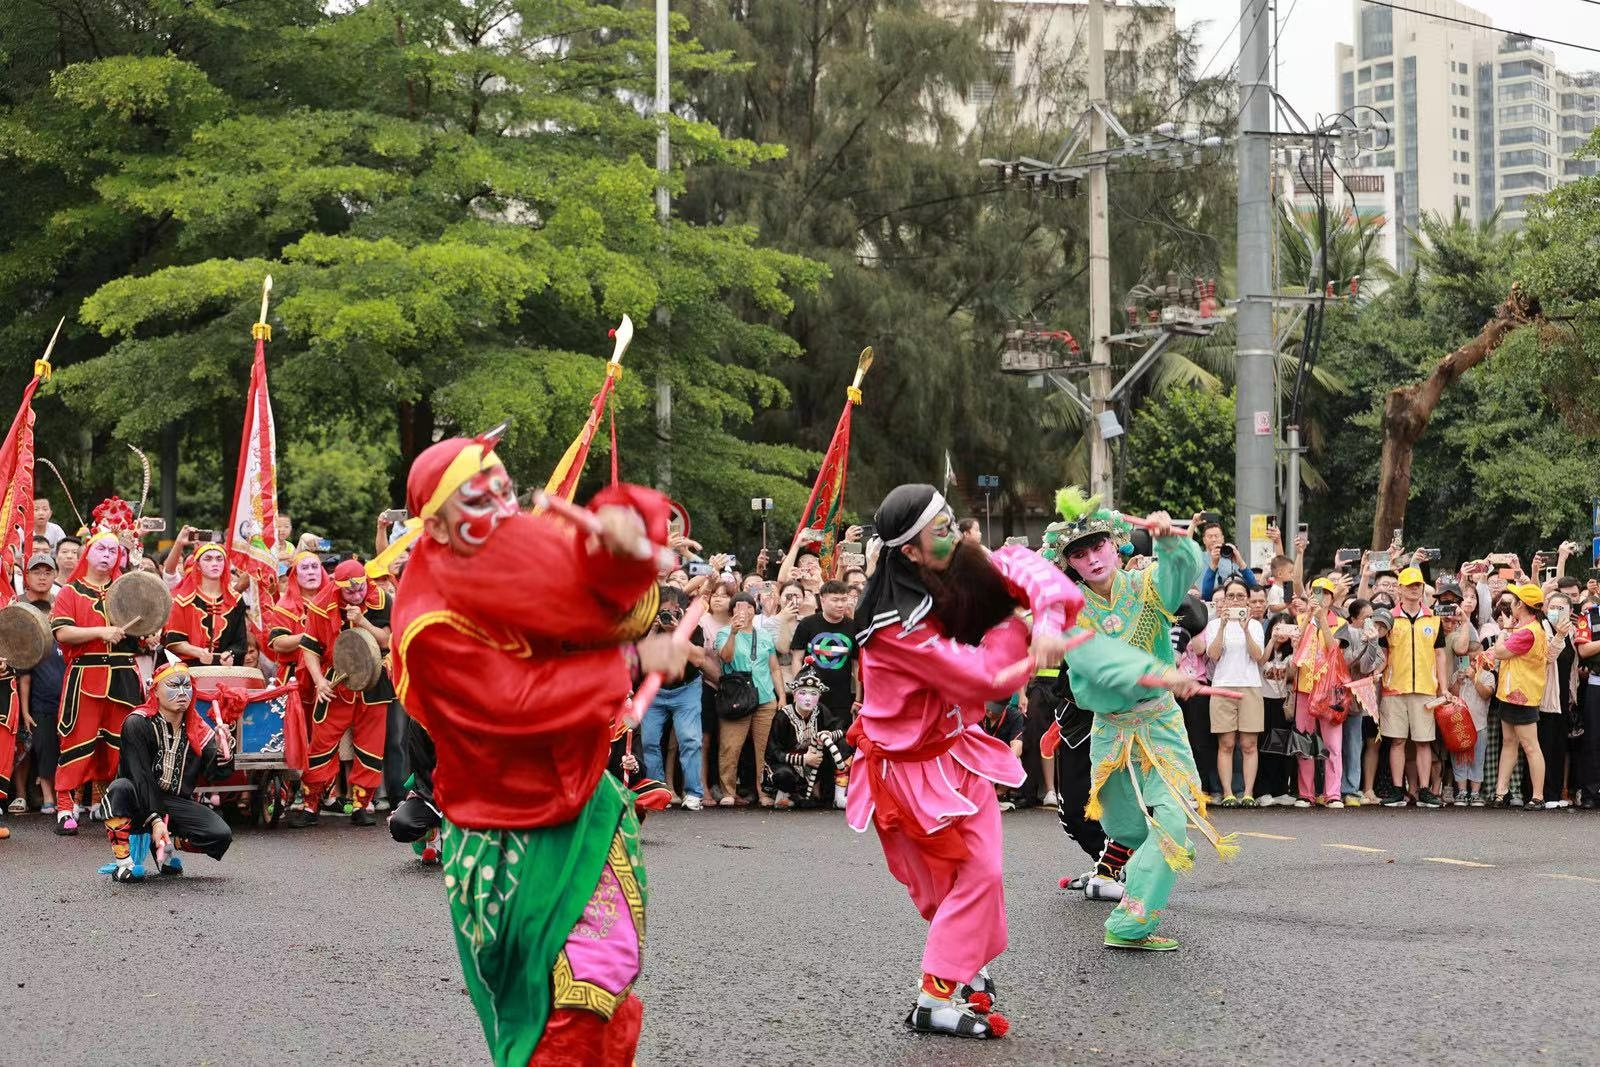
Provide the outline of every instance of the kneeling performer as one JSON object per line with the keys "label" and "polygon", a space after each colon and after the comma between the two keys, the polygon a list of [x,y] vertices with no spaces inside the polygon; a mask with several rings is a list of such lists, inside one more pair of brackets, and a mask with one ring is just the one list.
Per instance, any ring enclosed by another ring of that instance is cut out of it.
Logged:
{"label": "kneeling performer", "polygon": [[160,873],[173,876],[184,871],[177,850],[204,853],[219,861],[231,845],[232,831],[216,811],[191,799],[200,782],[221,780],[233,773],[233,756],[226,729],[214,730],[193,707],[193,688],[189,667],[174,658],[154,676],[148,699],[128,714],[122,726],[119,773],[106,792],[106,829],[114,860],[99,870],[119,882],[139,881],[146,875],[146,853],[154,857]]}

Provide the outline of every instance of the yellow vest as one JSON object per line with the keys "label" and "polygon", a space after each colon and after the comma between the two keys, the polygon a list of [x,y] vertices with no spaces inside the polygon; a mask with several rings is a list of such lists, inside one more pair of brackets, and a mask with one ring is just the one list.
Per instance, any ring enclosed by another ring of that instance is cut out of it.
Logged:
{"label": "yellow vest", "polygon": [[1383,680],[1383,691],[1387,694],[1437,696],[1439,689],[1436,666],[1437,643],[1442,631],[1442,620],[1436,616],[1424,615],[1413,620],[1397,609],[1394,614],[1392,627],[1388,637],[1388,661]]}
{"label": "yellow vest", "polygon": [[1528,652],[1500,664],[1496,698],[1503,702],[1526,707],[1539,707],[1542,703],[1548,675],[1546,657],[1548,644],[1542,624],[1538,619],[1519,629],[1531,630],[1534,638],[1533,646]]}
{"label": "yellow vest", "polygon": [[[1295,692],[1310,694],[1314,689],[1317,671],[1317,659],[1322,655],[1328,642],[1332,641],[1331,633],[1326,639],[1315,627],[1315,611],[1296,618],[1303,635],[1295,643],[1296,656],[1303,645],[1312,651],[1296,669]],[[1335,616],[1329,620],[1328,630],[1335,632],[1345,622]]]}

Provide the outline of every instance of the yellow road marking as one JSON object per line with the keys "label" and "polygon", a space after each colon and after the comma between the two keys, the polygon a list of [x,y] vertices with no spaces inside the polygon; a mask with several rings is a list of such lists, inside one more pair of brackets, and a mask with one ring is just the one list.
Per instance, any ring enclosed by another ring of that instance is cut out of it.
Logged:
{"label": "yellow road marking", "polygon": [[1352,844],[1332,843],[1324,843],[1322,847],[1341,849],[1369,853],[1384,853],[1389,851],[1385,849]]}
{"label": "yellow road marking", "polygon": [[1600,879],[1582,876],[1558,873],[1539,872],[1540,876],[1555,879],[1577,881],[1595,884],[1600,884]]}
{"label": "yellow road marking", "polygon": [[1424,857],[1425,861],[1430,862],[1475,868],[1493,868],[1495,865],[1457,859],[1441,857]]}
{"label": "yellow road marking", "polygon": [[1281,841],[1290,841],[1297,840],[1297,837],[1250,831],[1240,831],[1241,835],[1248,837],[1259,839]]}

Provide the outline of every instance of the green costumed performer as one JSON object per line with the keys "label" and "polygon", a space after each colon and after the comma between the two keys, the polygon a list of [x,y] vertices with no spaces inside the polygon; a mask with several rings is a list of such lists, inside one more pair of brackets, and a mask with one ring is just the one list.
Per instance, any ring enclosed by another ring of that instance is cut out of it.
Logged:
{"label": "green costumed performer", "polygon": [[[1094,714],[1090,745],[1093,772],[1085,814],[1101,823],[1107,835],[1135,850],[1125,869],[1125,896],[1106,921],[1105,945],[1115,948],[1172,951],[1178,941],[1155,934],[1178,872],[1192,868],[1194,852],[1186,830],[1191,823],[1227,860],[1237,853],[1236,835],[1221,838],[1205,817],[1206,804],[1179,708],[1172,694],[1187,698],[1201,687],[1177,671],[1169,631],[1181,602],[1202,573],[1202,550],[1159,512],[1138,523],[1150,529],[1156,560],[1141,572],[1122,571],[1118,548],[1129,539],[1129,521],[1073,486],[1058,493],[1057,506],[1064,522],[1047,544],[1078,582],[1087,599],[1078,623],[1116,640],[1077,647],[1066,655],[1077,703]],[[1160,664],[1169,691],[1154,691],[1144,685],[1152,657]]]}

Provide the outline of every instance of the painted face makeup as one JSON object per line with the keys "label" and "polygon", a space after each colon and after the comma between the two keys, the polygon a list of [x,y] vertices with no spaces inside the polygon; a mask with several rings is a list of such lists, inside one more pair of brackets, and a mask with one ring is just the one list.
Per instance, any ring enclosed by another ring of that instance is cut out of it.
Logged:
{"label": "painted face makeup", "polygon": [[955,550],[959,537],[954,527],[952,511],[946,510],[934,518],[928,526],[930,549],[933,558],[941,561],[949,558]]}
{"label": "painted face makeup", "polygon": [[475,547],[483,545],[502,519],[518,514],[518,508],[514,483],[503,466],[498,466],[474,475],[458,490],[455,498],[458,514],[454,532],[461,540]]}
{"label": "painted face makeup", "polygon": [[362,603],[367,595],[367,584],[364,580],[352,581],[349,585],[340,587],[339,594],[342,602],[348,605],[357,605]]}
{"label": "painted face makeup", "polygon": [[797,709],[807,713],[814,711],[820,701],[820,694],[811,689],[798,689],[793,696],[793,703]]}
{"label": "painted face makeup", "polygon": [[1108,536],[1092,547],[1077,547],[1068,553],[1067,562],[1086,582],[1097,583],[1105,580],[1116,572],[1118,555],[1115,543]]}
{"label": "painted face makeup", "polygon": [[86,550],[86,557],[90,568],[100,572],[109,572],[115,565],[119,557],[119,548],[116,542],[110,539],[96,539]]}
{"label": "painted face makeup", "polygon": [[165,678],[160,684],[160,701],[163,707],[170,709],[187,709],[191,703],[193,690],[191,677],[188,673],[180,671]]}
{"label": "painted face makeup", "polygon": [[323,570],[320,560],[312,556],[306,556],[294,565],[299,586],[304,590],[313,591],[319,588],[322,584]]}
{"label": "painted face makeup", "polygon": [[226,566],[226,557],[223,552],[215,550],[207,550],[200,555],[197,565],[202,576],[207,579],[214,580],[219,580],[222,576]]}

